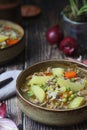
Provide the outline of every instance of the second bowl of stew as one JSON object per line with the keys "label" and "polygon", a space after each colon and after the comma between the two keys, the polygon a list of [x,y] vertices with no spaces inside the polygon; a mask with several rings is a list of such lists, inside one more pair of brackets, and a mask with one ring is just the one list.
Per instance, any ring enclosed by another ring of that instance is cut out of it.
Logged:
{"label": "second bowl of stew", "polygon": [[23,51],[24,47],[24,31],[23,27],[11,21],[4,20],[0,20],[0,64],[1,64],[8,61],[12,59],[18,55]]}

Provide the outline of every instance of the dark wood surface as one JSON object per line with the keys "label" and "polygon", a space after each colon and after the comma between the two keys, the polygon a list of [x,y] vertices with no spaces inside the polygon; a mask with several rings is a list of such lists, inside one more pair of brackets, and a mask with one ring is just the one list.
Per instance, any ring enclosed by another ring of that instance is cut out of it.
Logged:
{"label": "dark wood surface", "polygon": [[[23,17],[21,22],[23,27],[24,27],[25,33],[25,50],[16,58],[10,62],[2,66],[7,68],[7,70],[11,70],[18,69],[22,70],[26,68],[31,65],[40,61],[51,59],[58,59],[65,58],[65,57],[60,51],[58,48],[59,47],[54,47],[49,45],[46,39],[46,32],[48,29],[50,27],[56,24],[60,24],[61,25],[60,17],[59,15],[62,8],[66,3],[66,0],[61,0],[61,2],[57,0],[52,1],[48,0],[35,0],[37,1],[32,0],[32,2],[27,0],[23,1],[22,0],[22,4],[32,4],[37,5],[42,9],[42,13],[39,16],[31,18],[26,18],[25,20]],[[17,125],[19,125],[20,130],[87,130],[87,121],[85,121],[79,124],[71,126],[63,127],[53,126],[49,126],[41,124],[32,120],[23,113],[22,113],[20,109],[17,101],[17,97],[16,96],[6,100],[7,104],[7,108],[8,114],[9,112]],[[1,65],[0,69],[2,67]]]}

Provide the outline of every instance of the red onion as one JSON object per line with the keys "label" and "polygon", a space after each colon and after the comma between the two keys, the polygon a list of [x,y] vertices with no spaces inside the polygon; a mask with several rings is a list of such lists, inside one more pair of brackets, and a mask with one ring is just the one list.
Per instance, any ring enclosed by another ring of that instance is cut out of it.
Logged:
{"label": "red onion", "polygon": [[11,120],[7,118],[1,118],[0,121],[0,130],[18,130],[18,129],[15,123]]}
{"label": "red onion", "polygon": [[82,63],[86,65],[87,65],[87,60],[83,60]]}
{"label": "red onion", "polygon": [[63,39],[64,35],[63,31],[59,25],[56,25],[54,26],[49,29],[48,30],[46,33],[46,38],[47,40],[51,45],[56,44],[57,44]]}
{"label": "red onion", "polygon": [[77,42],[74,38],[70,37],[66,37],[61,41],[60,45],[60,49],[63,51],[64,54],[69,56],[73,55],[77,50],[78,52],[79,46]]}
{"label": "red onion", "polygon": [[6,117],[7,112],[6,111],[6,103],[4,102],[3,101],[0,105],[0,118],[2,118]]}

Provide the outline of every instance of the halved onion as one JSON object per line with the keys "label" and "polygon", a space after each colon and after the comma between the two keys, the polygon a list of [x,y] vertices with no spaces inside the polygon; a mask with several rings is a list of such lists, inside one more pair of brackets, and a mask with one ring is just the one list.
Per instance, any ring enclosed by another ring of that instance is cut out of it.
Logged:
{"label": "halved onion", "polygon": [[7,118],[1,118],[0,121],[0,130],[18,130],[18,129],[15,123],[11,120]]}

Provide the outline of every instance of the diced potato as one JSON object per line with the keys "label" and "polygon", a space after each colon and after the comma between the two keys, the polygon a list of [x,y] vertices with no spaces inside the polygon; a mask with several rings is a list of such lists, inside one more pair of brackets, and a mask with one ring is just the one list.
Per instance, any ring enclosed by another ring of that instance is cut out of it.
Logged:
{"label": "diced potato", "polygon": [[8,39],[8,36],[2,35],[0,33],[0,42],[2,42]]}
{"label": "diced potato", "polygon": [[32,85],[36,84],[39,85],[43,85],[53,76],[33,76],[32,79],[28,82],[28,86],[29,84]]}
{"label": "diced potato", "polygon": [[66,87],[64,86],[63,86],[59,88],[60,92],[65,92],[66,91]]}
{"label": "diced potato", "polygon": [[77,97],[73,99],[69,105],[68,108],[72,108],[70,109],[75,108],[82,106],[84,103],[85,102],[84,97]]}
{"label": "diced potato", "polygon": [[62,79],[64,78],[59,78],[58,81],[58,85],[59,83],[60,87],[66,86],[64,87],[69,88],[73,91],[78,91],[84,88],[85,86],[83,82],[83,84],[72,82],[68,80]]}
{"label": "diced potato", "polygon": [[39,86],[37,85],[33,85],[35,86],[31,86],[31,89],[34,94],[39,101],[40,103],[44,101],[45,97],[45,93],[43,89]]}
{"label": "diced potato", "polygon": [[64,70],[63,68],[54,68],[52,69],[53,75],[63,76]]}

